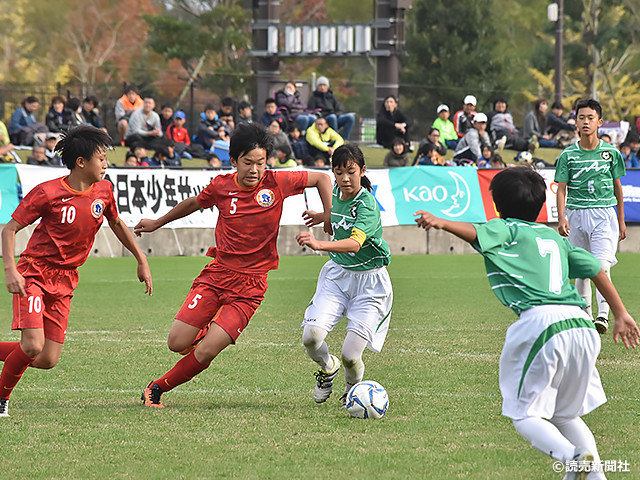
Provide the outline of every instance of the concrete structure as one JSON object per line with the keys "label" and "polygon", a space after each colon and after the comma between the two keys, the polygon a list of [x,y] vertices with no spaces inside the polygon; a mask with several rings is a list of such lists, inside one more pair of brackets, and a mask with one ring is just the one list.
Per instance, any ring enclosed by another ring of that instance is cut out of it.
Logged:
{"label": "concrete structure", "polygon": [[[445,232],[434,230],[428,232],[413,226],[384,227],[384,238],[389,243],[392,255],[436,254],[440,255],[451,254],[475,254],[474,250],[465,242]],[[138,239],[138,243],[144,252],[149,256],[204,256],[209,248],[214,242],[214,229],[172,229],[164,228],[151,234],[144,234],[142,238]],[[90,257],[117,257],[130,255],[128,251],[120,244],[109,228],[105,227],[98,233]],[[315,255],[314,251],[300,247],[295,240],[295,235],[306,227],[300,226],[284,226],[280,229],[278,248],[280,255]],[[628,233],[627,239],[620,243],[619,252],[630,253],[640,253],[640,225],[631,225],[627,227]],[[34,226],[29,226],[18,233],[16,240],[16,256],[23,251]],[[313,231],[316,238],[328,239],[320,227],[314,227]]]}

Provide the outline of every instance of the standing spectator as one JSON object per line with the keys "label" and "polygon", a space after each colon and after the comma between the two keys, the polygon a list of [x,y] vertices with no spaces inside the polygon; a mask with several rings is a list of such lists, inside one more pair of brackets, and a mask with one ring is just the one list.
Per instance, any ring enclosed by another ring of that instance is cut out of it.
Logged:
{"label": "standing spectator", "polygon": [[57,95],[52,98],[50,107],[45,117],[45,122],[49,132],[58,133],[66,132],[68,130],[69,126],[65,124],[65,115],[66,101],[64,97]]}
{"label": "standing spectator", "polygon": [[95,127],[101,129],[106,133],[106,129],[102,127],[100,119],[98,107],[99,107],[99,102],[96,96],[91,94],[84,98],[83,103],[83,107],[81,113],[86,123]]}
{"label": "standing spectator", "polygon": [[164,134],[166,134],[167,130],[174,122],[174,110],[172,106],[167,104],[161,105],[160,113],[161,129]]}
{"label": "standing spectator", "polygon": [[406,150],[406,145],[403,139],[399,137],[395,137],[393,141],[391,150],[387,153],[384,159],[383,166],[388,167],[403,167],[408,166],[410,161],[409,156]]}
{"label": "standing spectator", "polygon": [[385,148],[392,149],[394,144],[394,139],[397,137],[401,138],[408,147],[410,144],[409,129],[412,123],[409,117],[399,110],[397,101],[394,96],[390,95],[385,98],[379,110],[376,120],[376,143],[383,146]]}
{"label": "standing spectator", "polygon": [[499,151],[505,147],[513,149],[517,151],[523,151],[528,149],[531,151],[535,150],[535,142],[529,142],[525,140],[517,129],[514,122],[512,114],[508,110],[508,103],[506,99],[502,98],[497,98],[494,103],[494,108],[488,120],[488,125],[490,136],[494,141]]}
{"label": "standing spectator", "polygon": [[40,145],[33,146],[32,155],[27,158],[27,165],[50,166],[59,166],[59,164],[54,162],[46,156],[46,151],[45,147]]}
{"label": "standing spectator", "polygon": [[125,136],[125,144],[130,147],[132,144],[141,143],[147,148],[154,149],[158,147],[160,139],[163,135],[161,128],[160,116],[154,111],[155,105],[154,97],[146,96],[143,102],[143,108],[135,111],[131,114]]}
{"label": "standing spectator", "polygon": [[539,98],[534,103],[533,109],[528,112],[524,119],[524,124],[523,133],[526,140],[544,148],[553,148],[558,147],[558,142],[552,139],[551,135],[547,133],[547,120],[546,113],[548,108],[548,104],[547,100],[543,98]]}
{"label": "standing spectator", "polygon": [[566,147],[574,143],[579,139],[575,120],[570,119],[566,119],[562,116],[563,110],[562,104],[558,102],[554,102],[551,107],[551,110],[546,117],[547,129],[548,134],[557,142],[560,147]]}
{"label": "standing spectator", "polygon": [[309,100],[307,106],[309,111],[318,112],[320,116],[324,117],[331,128],[337,132],[341,127],[343,130],[342,139],[349,140],[351,132],[355,123],[355,113],[344,113],[342,105],[335,97],[330,89],[330,84],[327,77],[322,76],[317,79],[316,88]]}
{"label": "standing spectator", "polygon": [[115,117],[120,140],[123,146],[125,143],[125,136],[128,129],[129,121],[130,117],[134,111],[142,109],[144,104],[143,99],[138,94],[134,85],[130,84],[126,87],[124,95],[116,102],[115,109]]}
{"label": "standing spectator", "polygon": [[252,105],[246,101],[242,100],[238,105],[237,125],[244,123],[253,123],[252,113]]}
{"label": "standing spectator", "polygon": [[286,113],[290,119],[293,119],[303,133],[315,120],[315,115],[306,113],[306,105],[302,100],[295,84],[293,81],[289,81],[284,85],[283,89],[276,92],[275,99],[277,107],[286,109]]}
{"label": "standing spectator", "polygon": [[440,141],[444,142],[444,146],[455,150],[458,142],[458,136],[456,132],[454,124],[449,119],[450,115],[449,106],[442,104],[437,107],[437,117],[432,124],[432,128],[436,128],[440,133]]}
{"label": "standing spectator", "polygon": [[263,114],[260,120],[262,124],[266,127],[270,125],[273,120],[277,121],[280,125],[282,131],[287,131],[288,127],[288,123],[286,118],[279,111],[275,99],[271,98],[267,98],[265,102],[265,109]]}
{"label": "standing spectator", "polygon": [[206,104],[204,111],[200,114],[199,129],[195,141],[197,143],[203,146],[207,150],[211,149],[213,141],[219,138],[218,131],[219,127],[224,125],[219,119],[214,106],[210,104]]}
{"label": "standing spectator", "polygon": [[486,133],[487,118],[484,113],[476,113],[473,118],[473,129],[468,131],[467,133],[459,142],[453,157],[455,162],[460,165],[464,165],[473,164],[482,157],[482,149],[486,146],[491,147],[491,141],[487,132]]}
{"label": "standing spectator", "polygon": [[290,144],[296,159],[301,161],[310,156],[309,146],[299,127],[295,124],[289,128],[288,136]]}
{"label": "standing spectator", "polygon": [[326,162],[330,161],[332,155],[336,148],[344,144],[344,140],[334,129],[330,128],[326,118],[320,117],[307,129],[306,136],[307,143],[309,144],[309,152],[313,158],[322,157]]}
{"label": "standing spectator", "polygon": [[475,109],[477,101],[475,96],[471,95],[467,95],[463,101],[463,108],[455,113],[453,120],[454,127],[458,138],[463,138],[468,131],[473,129],[473,123],[472,118],[476,113]]}
{"label": "standing spectator", "polygon": [[[598,129],[603,123],[601,105],[593,99],[580,101],[576,106],[577,126],[580,132],[580,141],[564,149],[557,160],[554,180],[558,182],[557,193],[558,233],[568,238],[570,243],[574,246],[583,248],[592,253],[600,262],[603,271],[610,277],[610,268],[617,263],[616,254],[618,242],[626,238],[626,230],[622,187],[620,178],[625,175],[625,163],[620,153],[616,148],[601,141],[597,137]],[[594,322],[599,334],[605,334],[608,329],[609,306],[601,292],[596,291],[598,313]],[[585,310],[591,317],[592,313],[591,303],[592,299],[590,278],[576,278],[576,289],[587,305]]]}
{"label": "standing spectator", "polygon": [[9,127],[9,134],[11,142],[18,145],[31,146],[34,144],[34,140],[37,133],[46,133],[48,130],[46,125],[36,120],[35,113],[39,107],[39,101],[37,97],[33,96],[29,96],[22,100],[21,106],[17,108],[11,117]]}

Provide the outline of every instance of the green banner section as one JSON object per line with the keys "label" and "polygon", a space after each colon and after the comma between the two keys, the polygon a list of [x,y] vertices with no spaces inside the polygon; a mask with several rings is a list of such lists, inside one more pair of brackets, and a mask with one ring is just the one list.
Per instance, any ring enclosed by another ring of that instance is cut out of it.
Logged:
{"label": "green banner section", "polygon": [[5,224],[11,219],[11,215],[18,205],[18,182],[17,171],[14,165],[10,164],[2,165],[0,163],[0,224]]}
{"label": "green banner section", "polygon": [[476,168],[460,167],[420,166],[416,167],[397,168],[388,170],[393,195],[396,201],[396,213],[399,225],[405,225],[414,224],[414,213],[418,210],[425,210],[439,217],[456,221],[475,222],[486,222],[482,199]]}

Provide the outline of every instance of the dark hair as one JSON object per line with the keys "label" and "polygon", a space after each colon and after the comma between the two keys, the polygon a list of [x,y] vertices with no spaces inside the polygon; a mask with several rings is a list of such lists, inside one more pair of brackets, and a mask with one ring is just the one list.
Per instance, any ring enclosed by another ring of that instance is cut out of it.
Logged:
{"label": "dark hair", "polygon": [[[350,143],[342,145],[335,150],[333,154],[331,164],[332,170],[339,168],[345,168],[348,164],[352,162],[359,166],[361,170],[365,167],[365,159],[363,153],[359,147]],[[370,192],[373,192],[372,184],[365,174],[362,178],[362,186]]]}
{"label": "dark hair", "polygon": [[170,153],[167,146],[165,145],[159,145],[155,152],[155,156],[157,159],[160,155],[166,158],[170,158]]}
{"label": "dark hair", "polygon": [[301,130],[299,126],[297,124],[293,123],[293,124],[289,126],[288,131],[289,134],[295,130],[297,130],[301,132]]}
{"label": "dark hair", "polygon": [[79,99],[75,97],[72,97],[67,103],[67,107],[73,111],[74,113],[80,107],[81,103]]}
{"label": "dark hair", "polygon": [[267,98],[265,101],[265,106],[272,103],[275,104],[276,104],[276,102],[274,98]]}
{"label": "dark hair", "polygon": [[204,109],[204,112],[213,110],[214,111],[216,110],[214,106],[211,104],[207,104]]}
{"label": "dark hair", "polygon": [[286,156],[290,156],[292,153],[291,148],[286,144],[281,144],[275,149],[278,151],[279,151],[283,152]]}
{"label": "dark hair", "polygon": [[55,149],[60,155],[63,163],[71,170],[75,168],[77,159],[81,157],[89,161],[96,151],[109,148],[112,142],[111,137],[101,129],[86,125],[82,125],[72,129],[57,142]]}
{"label": "dark hair", "polygon": [[132,91],[137,93],[137,88],[133,83],[126,85],[124,89],[124,93],[126,94]]}
{"label": "dark hair", "polygon": [[598,118],[602,118],[602,109],[600,103],[593,99],[585,99],[578,102],[575,108],[576,116],[577,118],[578,113],[581,108],[590,108],[594,110],[598,114]]}
{"label": "dark hair", "polygon": [[238,109],[240,110],[244,109],[248,107],[252,107],[252,106],[249,102],[242,100],[238,105]]}
{"label": "dark hair", "polygon": [[36,103],[34,102],[40,103],[37,97],[33,96],[26,96],[21,103],[22,106],[24,107],[26,103]]}
{"label": "dark hair", "polygon": [[435,127],[434,127],[430,128],[430,129],[428,133],[428,135],[430,135],[436,131],[440,134],[441,133],[439,129]]}
{"label": "dark hair", "polygon": [[546,185],[543,177],[530,167],[513,167],[501,171],[493,178],[490,184],[490,190],[495,204],[501,218],[514,218],[534,222],[538,215],[546,199]]}
{"label": "dark hair", "polygon": [[229,97],[224,97],[221,102],[221,105],[224,106],[233,106],[234,102],[233,98]]}
{"label": "dark hair", "polygon": [[137,157],[133,152],[129,151],[128,151],[125,156],[125,161],[132,157],[136,159],[136,164],[138,161]]}
{"label": "dark hair", "polygon": [[99,101],[96,95],[90,94],[91,95],[87,95],[84,99],[83,102],[88,103],[92,103],[95,109],[96,108],[99,106]]}
{"label": "dark hair", "polygon": [[551,110],[556,109],[564,110],[564,108],[561,102],[555,101],[554,102],[551,106]]}
{"label": "dark hair", "polygon": [[[403,138],[399,137],[394,137],[394,138],[392,141],[391,149],[392,149],[399,144],[404,146],[402,147],[406,147],[406,144]],[[403,153],[405,153],[405,149],[403,149]]]}
{"label": "dark hair", "polygon": [[173,110],[174,110],[173,106],[168,104],[163,104],[160,108],[160,110],[164,110],[165,108],[169,108]]}
{"label": "dark hair", "polygon": [[505,97],[497,97],[494,101],[493,105],[493,109],[495,110],[496,104],[499,102],[505,103],[507,109],[508,107],[508,103]]}
{"label": "dark hair", "polygon": [[63,96],[57,95],[51,98],[51,105],[52,107],[54,103],[61,103],[64,105],[66,105],[66,100]]}
{"label": "dark hair", "polygon": [[265,150],[267,158],[272,156],[274,145],[273,137],[263,125],[258,123],[243,123],[236,127],[232,134],[230,139],[229,154],[231,158],[237,161],[241,156],[255,149],[260,148]]}
{"label": "dark hair", "polygon": [[539,124],[540,130],[544,132],[546,129],[546,115],[540,111],[540,106],[543,102],[548,104],[548,101],[544,98],[538,98],[534,103],[534,112]]}

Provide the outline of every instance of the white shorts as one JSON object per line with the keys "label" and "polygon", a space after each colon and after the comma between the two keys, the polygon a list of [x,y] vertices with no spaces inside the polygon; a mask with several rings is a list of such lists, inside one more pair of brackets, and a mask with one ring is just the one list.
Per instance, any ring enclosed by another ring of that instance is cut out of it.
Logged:
{"label": "white shorts", "polygon": [[306,310],[302,324],[303,329],[306,325],[318,327],[330,332],[344,316],[348,319],[346,330],[355,332],[368,341],[367,347],[372,351],[381,352],[389,327],[393,298],[392,286],[386,267],[381,267],[370,270],[360,271],[347,270],[331,260],[323,266],[319,275],[315,294]]}
{"label": "white shorts", "polygon": [[545,305],[531,308],[523,312],[518,320],[509,327],[500,360],[499,384],[503,399],[502,415],[514,419],[520,419],[532,416],[548,419],[555,417],[571,418],[584,415],[606,402],[606,398],[595,363],[601,348],[600,337],[586,313],[579,306],[567,305]]}
{"label": "white shorts", "polygon": [[619,226],[615,207],[607,207],[605,208],[577,209],[567,209],[566,213],[569,226],[569,240],[572,245],[582,248],[592,253],[597,259],[611,262],[612,266],[616,264],[617,260],[615,256],[617,249],[619,237]]}

